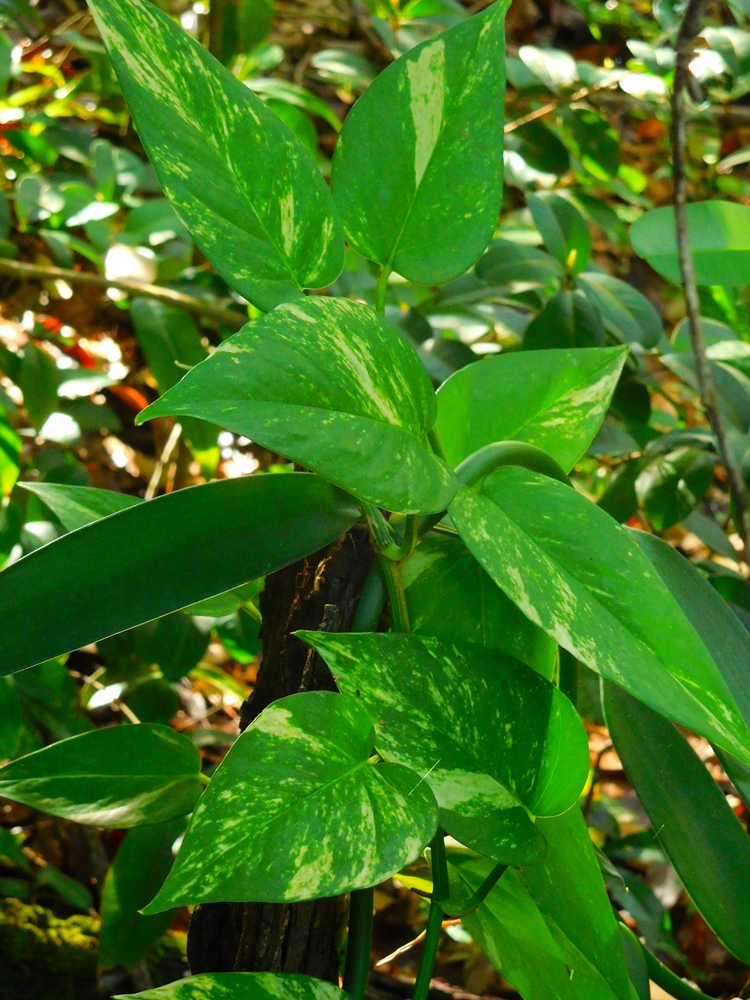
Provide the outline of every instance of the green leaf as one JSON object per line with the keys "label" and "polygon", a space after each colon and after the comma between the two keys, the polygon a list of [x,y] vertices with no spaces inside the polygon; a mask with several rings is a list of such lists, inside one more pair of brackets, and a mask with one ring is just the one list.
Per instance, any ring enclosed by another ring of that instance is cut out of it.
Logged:
{"label": "green leaf", "polygon": [[559,87],[571,86],[577,79],[577,69],[575,59],[567,52],[559,49],[547,48],[540,48],[529,45],[522,45],[519,50],[519,56],[523,63],[536,77],[553,91],[557,91]]}
{"label": "green leaf", "polygon": [[191,812],[200,795],[202,786],[199,777],[201,762],[199,753],[191,741],[165,727],[141,724],[111,727],[92,731],[57,742],[0,768],[0,795],[50,814],[90,825],[124,828],[162,822]]}
{"label": "green leaf", "polygon": [[620,145],[617,132],[607,120],[592,109],[580,106],[560,108],[557,116],[563,138],[568,148],[587,172],[600,181],[610,180],[616,176],[620,163]]}
{"label": "green leaf", "polygon": [[750,887],[750,839],[701,760],[674,726],[623,691],[606,684],[604,701],[607,723],[619,757],[660,841],[686,889],[702,915],[724,945],[743,962],[750,961],[750,917],[746,904]]}
{"label": "green leaf", "polygon": [[584,270],[591,256],[592,242],[590,231],[585,218],[571,200],[556,193],[548,192],[529,196],[528,204],[534,223],[542,236],[543,241],[549,253],[556,257],[563,266],[574,275]]}
{"label": "green leaf", "polygon": [[21,439],[2,413],[0,413],[0,495],[9,495],[18,479],[21,455]]}
{"label": "green leaf", "polygon": [[644,469],[635,481],[636,496],[653,529],[658,532],[663,531],[682,520],[694,510],[709,488],[714,478],[716,461],[714,456],[698,449],[680,448],[658,458]]}
{"label": "green leaf", "polygon": [[431,792],[415,773],[395,764],[372,762],[376,734],[369,716],[358,700],[330,692],[310,692],[283,698],[266,709],[236,741],[217,770],[192,819],[176,862],[161,891],[144,912],[155,913],[175,905],[214,901],[291,901],[331,896],[381,882],[415,859],[436,830],[438,812]]}
{"label": "green leaf", "polygon": [[578,798],[588,775],[589,762],[586,736],[572,704],[549,682],[510,657],[472,645],[459,646],[431,637],[393,633],[347,634],[300,632],[300,636],[317,650],[329,666],[342,693],[358,696],[376,722],[376,747],[386,759],[417,770],[435,794],[442,812],[477,817],[491,809],[511,809],[521,803],[534,815],[554,815],[569,808]]}
{"label": "green leaf", "polygon": [[348,995],[332,984],[306,976],[293,974],[253,973],[220,973],[197,975],[136,994],[120,995],[113,1000],[126,1000],[135,995],[142,1000],[348,1000]]}
{"label": "green leaf", "polygon": [[559,176],[567,172],[570,167],[570,157],[565,146],[554,132],[537,119],[531,121],[510,133],[505,139],[506,146],[517,151],[529,166],[538,171]]}
{"label": "green leaf", "polygon": [[623,347],[530,353],[501,354],[465,368],[454,374],[439,390],[437,425],[449,462],[454,466],[485,445],[501,440],[518,440],[533,444],[548,452],[567,472],[587,450],[606,413],[627,353]]}
{"label": "green leaf", "polygon": [[617,924],[606,890],[599,864],[581,810],[575,807],[559,817],[539,820],[539,826],[547,841],[548,849],[541,861],[525,867],[520,874],[522,880],[544,915],[552,919],[569,940],[603,976],[615,994],[623,1000],[635,1000],[626,965]]}
{"label": "green leaf", "polygon": [[[517,873],[512,869],[507,871],[475,912],[463,918],[464,925],[493,965],[525,1000],[614,1000],[617,995],[599,972],[575,946],[549,916],[542,913]],[[469,889],[475,891],[490,872],[492,862],[451,851],[448,856],[450,866]]]}
{"label": "green leaf", "polygon": [[381,73],[350,111],[339,138],[332,166],[332,191],[342,215],[347,240],[356,251],[417,283],[438,284],[456,277],[474,263],[488,243],[496,226],[503,188],[503,115],[505,84],[504,21],[509,2],[498,0],[489,9],[414,47]]}
{"label": "green leaf", "polygon": [[400,568],[412,632],[457,642],[472,642],[509,655],[527,664],[550,681],[553,675],[557,659],[557,644],[526,618],[489,577],[459,538],[442,535],[430,535],[424,539]]}
{"label": "green leaf", "polygon": [[242,52],[249,53],[266,38],[272,29],[274,17],[274,7],[273,0],[241,0],[237,5],[237,16],[239,32],[240,47]]}
{"label": "green leaf", "polygon": [[84,912],[93,909],[94,903],[91,891],[83,884],[76,879],[64,874],[53,865],[49,864],[38,872],[34,885],[34,889],[37,894],[40,887],[51,889],[55,893],[71,908]]}
{"label": "green leaf", "polygon": [[[750,271],[750,207],[727,201],[695,202],[687,206],[689,237],[698,285],[742,286],[747,284]],[[681,279],[677,255],[674,208],[662,207],[646,212],[631,228],[631,240],[633,248],[638,255],[645,258],[654,269],[674,283],[681,284]]]}
{"label": "green leaf", "polygon": [[547,302],[541,311],[526,328],[523,341],[523,350],[574,349],[604,347],[604,329],[599,312],[579,291],[560,290]]}
{"label": "green leaf", "polygon": [[431,382],[418,356],[397,330],[367,307],[342,298],[308,297],[304,302],[284,305],[224,341],[208,359],[190,371],[175,388],[138,415],[138,421],[164,415],[192,415],[215,422],[317,472],[363,499],[393,511],[427,513],[444,509],[456,489],[454,476],[422,441],[434,422],[436,406]]}
{"label": "green leaf", "polygon": [[56,365],[50,355],[36,345],[33,341],[29,341],[25,346],[18,377],[18,384],[23,394],[25,407],[30,423],[38,433],[47,419],[58,407],[57,389],[59,382]]}
{"label": "green leaf", "polygon": [[20,559],[0,574],[0,600],[7,618],[0,639],[0,673],[10,673],[200,601],[275,570],[325,546],[349,529],[360,514],[351,498],[310,474],[256,475],[187,488],[123,510],[63,536]]}
{"label": "green leaf", "polygon": [[331,106],[311,91],[297,84],[275,77],[265,77],[247,80],[244,85],[255,93],[263,95],[265,99],[299,109],[322,118],[337,132],[341,129],[341,123]]}
{"label": "green leaf", "polygon": [[173,849],[175,842],[185,829],[185,819],[179,819],[164,823],[158,823],[133,830],[125,837],[106,876],[101,897],[101,931],[98,963],[100,968],[109,968],[119,965],[131,970],[168,928],[174,918],[174,910],[147,917],[139,913],[161,887],[173,863]]}
{"label": "green leaf", "polygon": [[535,248],[504,239],[499,238],[492,241],[486,251],[476,264],[476,271],[480,278],[491,284],[501,286],[518,282],[535,284],[543,286],[556,284],[563,279],[564,269],[554,257]]}
{"label": "green leaf", "polygon": [[133,507],[143,502],[139,497],[107,490],[78,486],[71,486],[60,484],[25,481],[18,484],[22,488],[31,492],[39,497],[58,519],[66,531],[72,531],[108,515]]}
{"label": "green leaf", "polygon": [[604,325],[617,339],[626,344],[638,343],[648,350],[657,345],[663,334],[661,318],[647,298],[629,284],[602,272],[587,271],[577,276],[576,284],[600,311]]}
{"label": "green leaf", "polygon": [[461,486],[448,512],[466,544],[488,573],[525,614],[579,660],[673,720],[695,731],[750,763],[750,733],[724,677],[691,624],[630,535],[605,512],[566,485],[520,468],[501,468],[484,480],[482,495]]}
{"label": "green leaf", "polygon": [[94,0],[91,7],[142,141],[156,169],[161,185],[197,244],[231,286],[264,311],[299,296],[303,287],[322,287],[336,279],[342,267],[344,247],[340,227],[327,186],[310,154],[270,109],[162,11],[146,0]]}

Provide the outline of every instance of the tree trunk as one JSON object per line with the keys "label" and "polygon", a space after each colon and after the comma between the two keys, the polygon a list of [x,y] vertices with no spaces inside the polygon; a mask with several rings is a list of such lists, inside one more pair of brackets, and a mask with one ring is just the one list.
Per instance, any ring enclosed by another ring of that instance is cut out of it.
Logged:
{"label": "tree trunk", "polygon": [[[354,530],[319,553],[269,576],[261,598],[263,655],[254,691],[242,707],[240,728],[245,729],[260,712],[277,699],[300,691],[336,690],[335,683],[321,657],[290,633],[300,629],[343,631],[349,630],[373,555],[367,533]],[[215,903],[198,905],[191,919],[188,940],[188,958],[192,972],[259,971],[302,973],[337,983],[346,909],[345,900],[339,897],[294,904],[256,903]]]}

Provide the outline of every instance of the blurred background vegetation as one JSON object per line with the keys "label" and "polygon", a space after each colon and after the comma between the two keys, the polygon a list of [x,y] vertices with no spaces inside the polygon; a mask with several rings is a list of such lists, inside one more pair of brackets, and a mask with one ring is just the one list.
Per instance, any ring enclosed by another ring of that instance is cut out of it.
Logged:
{"label": "blurred background vegetation", "polygon": [[[509,14],[505,197],[496,240],[474,270],[442,288],[418,286],[392,275],[386,313],[416,347],[437,387],[459,368],[501,351],[628,343],[632,350],[604,427],[574,474],[576,486],[621,521],[659,533],[696,563],[750,628],[750,593],[737,552],[726,488],[700,403],[681,293],[632,253],[627,229],[646,209],[672,202],[668,112],[674,39],[684,5],[674,0],[514,0]],[[285,459],[199,421],[156,420],[136,429],[134,416],[257,311],[232,292],[199,253],[163,195],[144,154],[94,25],[82,0],[0,0],[0,562],[7,564],[78,525],[34,495],[35,483],[89,485],[144,498],[215,478],[288,471]],[[153,844],[146,829],[127,834],[82,827],[0,800],[0,998],[84,999],[166,983],[185,974],[186,911],[148,919],[137,914],[163,878],[180,828]],[[37,667],[0,680],[0,761],[95,727],[146,721],[169,724],[196,742],[209,775],[238,734],[239,710],[255,679],[260,649],[258,599],[262,581]],[[354,101],[395,56],[483,7],[483,0],[212,0],[158,0],[298,135],[327,177],[340,125]],[[726,954],[686,896],[627,781],[603,725],[597,682],[583,670],[578,699],[590,733],[592,775],[584,806],[614,904],[654,951],[677,972],[691,974],[711,996],[748,996],[750,971]],[[694,200],[723,198],[750,205],[750,0],[713,3],[693,64],[689,128],[689,179]],[[718,285],[700,288],[706,336],[732,449],[750,479],[750,266],[746,286],[735,295]],[[375,997],[409,996],[420,947],[392,956],[424,928],[425,907],[395,881],[377,890]],[[437,971],[449,996],[514,995],[459,924],[446,929]],[[344,272],[328,292],[373,302],[375,267],[349,250]],[[706,741],[690,738],[744,823],[748,815]],[[556,242],[550,211],[564,236]]]}

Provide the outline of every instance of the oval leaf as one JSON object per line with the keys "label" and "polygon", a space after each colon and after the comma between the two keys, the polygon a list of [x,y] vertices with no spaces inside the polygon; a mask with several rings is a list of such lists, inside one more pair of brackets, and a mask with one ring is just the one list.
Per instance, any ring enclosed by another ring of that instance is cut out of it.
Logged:
{"label": "oval leaf", "polygon": [[512,658],[475,646],[459,646],[430,637],[398,634],[342,634],[303,632],[298,634],[324,657],[343,693],[359,696],[376,722],[376,745],[385,758],[417,770],[434,792],[441,810],[471,817],[484,814],[489,809],[511,809],[520,802],[536,815],[554,815],[570,807],[578,798],[588,775],[589,762],[586,735],[570,702],[550,683]]}
{"label": "oval leaf", "polygon": [[366,307],[342,298],[309,297],[302,302],[284,305],[223,342],[207,360],[191,370],[175,388],[138,415],[138,421],[164,415],[192,415],[213,421],[317,472],[366,501],[400,512],[427,513],[444,509],[453,494],[456,479],[422,442],[435,420],[435,397],[428,375],[415,352],[397,330]]}
{"label": "oval leaf", "polygon": [[[750,207],[727,201],[689,203],[687,210],[690,243],[698,285],[745,286],[750,272]],[[646,212],[631,228],[631,242],[636,253],[647,260],[652,267],[665,277],[677,284],[682,283],[677,255],[674,208],[662,207]]]}
{"label": "oval leaf", "polygon": [[173,20],[147,0],[93,0],[91,8],[144,145],[157,172],[162,186],[198,246],[232,287],[264,311],[299,296],[303,287],[321,287],[335,280],[343,264],[344,243],[330,194],[314,160],[280,119]]}
{"label": "oval leaf", "polygon": [[285,566],[330,543],[350,528],[360,513],[350,497],[311,474],[255,475],[186,488],[118,512],[61,537],[18,560],[0,574],[0,599],[6,618],[0,637],[0,674],[11,673],[200,601]]}
{"label": "oval leaf", "polygon": [[250,973],[219,973],[196,975],[158,988],[147,990],[137,994],[120,995],[114,1000],[126,1000],[135,995],[142,1000],[348,1000],[348,995],[332,984],[310,977],[296,974]]}
{"label": "oval leaf", "polygon": [[465,543],[489,574],[530,619],[543,628],[579,660],[673,720],[688,727],[750,763],[750,733],[729,688],[698,634],[627,531],[597,506],[564,484],[519,468],[501,468],[484,480],[482,495],[460,486],[449,512]]}
{"label": "oval leaf", "polygon": [[36,494],[53,513],[67,531],[72,531],[101,518],[144,502],[141,498],[113,491],[89,487],[51,483],[25,482],[17,484],[22,488]]}
{"label": "oval leaf", "polygon": [[437,285],[458,276],[475,262],[493,235],[502,199],[503,177],[503,115],[505,84],[504,20],[509,0],[500,0],[484,11],[411,49],[379,75],[349,113],[340,135],[332,165],[332,191],[344,221],[347,240],[359,253],[416,282]]}
{"label": "oval leaf", "polygon": [[517,353],[503,354],[463,368],[444,383],[438,393],[437,427],[449,462],[454,466],[485,445],[502,440],[518,440],[533,444],[548,452],[568,472],[591,444],[606,413],[627,354],[626,348],[554,350],[531,354]]}
{"label": "oval leaf", "polygon": [[201,793],[202,787],[199,777],[201,761],[198,751],[191,741],[167,728],[143,723],[100,729],[60,741],[8,764],[0,770],[0,796],[84,824],[122,828],[162,822],[191,812]]}
{"label": "oval leaf", "polygon": [[194,814],[174,866],[162,890],[144,912],[152,914],[176,905],[214,901],[292,901],[330,896],[379,883],[415,859],[434,834],[437,823],[437,809],[430,789],[416,774],[396,764],[370,762],[376,740],[372,722],[364,707],[355,699],[329,692],[310,692],[281,699],[265,710],[237,740],[218,769]]}

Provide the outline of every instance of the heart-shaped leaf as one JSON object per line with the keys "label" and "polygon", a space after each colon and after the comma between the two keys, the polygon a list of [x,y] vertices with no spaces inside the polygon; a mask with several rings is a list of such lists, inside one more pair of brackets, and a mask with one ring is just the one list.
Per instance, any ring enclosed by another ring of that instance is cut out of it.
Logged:
{"label": "heart-shaped leaf", "polygon": [[601,509],[564,484],[521,468],[501,468],[484,480],[482,495],[460,486],[449,512],[465,543],[494,580],[531,620],[543,628],[575,657],[672,720],[692,729],[750,763],[750,732],[725,681],[698,634],[627,531]]}
{"label": "heart-shaped leaf", "polygon": [[340,135],[332,166],[332,190],[343,219],[347,241],[363,255],[416,282],[438,285],[459,275],[475,262],[493,235],[502,199],[503,177],[503,112],[505,87],[504,20],[509,0],[498,0],[489,9],[412,48],[377,77],[349,113]]}
{"label": "heart-shaped leaf", "polygon": [[337,277],[343,264],[344,241],[331,196],[314,160],[282,121],[171,18],[148,0],[92,0],[92,11],[142,140],[166,194],[200,248],[232,287],[264,310],[300,296],[301,288],[326,286]]}
{"label": "heart-shaped leaf", "polygon": [[456,478],[422,441],[435,421],[436,403],[430,380],[416,353],[397,330],[366,307],[342,298],[309,297],[301,303],[283,305],[222,343],[210,357],[190,371],[177,386],[139,414],[138,421],[160,415],[190,415],[205,418],[298,462],[369,502],[398,512],[427,513],[444,509],[454,492]]}
{"label": "heart-shaped leaf", "polygon": [[144,912],[153,913],[182,904],[215,901],[291,901],[330,896],[379,883],[413,860],[435,833],[438,812],[432,793],[418,775],[399,765],[373,761],[375,734],[370,717],[360,701],[330,692],[310,692],[281,699],[265,710],[237,740],[218,769],[194,814],[174,866],[162,890]]}
{"label": "heart-shaped leaf", "polygon": [[0,770],[0,796],[84,824],[124,828],[162,822],[191,812],[201,793],[202,786],[199,777],[201,765],[200,755],[191,741],[167,728],[143,723],[100,729],[62,740],[8,764]]}
{"label": "heart-shaped leaf", "polygon": [[627,354],[626,348],[605,348],[503,354],[463,368],[446,381],[439,391],[437,425],[449,462],[454,466],[485,445],[502,440],[518,440],[533,444],[548,452],[567,471],[578,461],[593,440],[606,413]]}
{"label": "heart-shaped leaf", "polygon": [[376,745],[385,758],[417,770],[434,792],[442,811],[470,817],[481,815],[489,809],[511,809],[522,803],[534,815],[553,815],[568,809],[580,794],[588,774],[589,761],[586,736],[572,704],[549,682],[511,657],[473,645],[458,646],[432,637],[398,634],[343,634],[303,632],[298,634],[322,655],[344,694],[358,695],[377,723]]}
{"label": "heart-shaped leaf", "polygon": [[352,498],[310,474],[254,475],[187,488],[119,511],[65,535],[25,556],[0,574],[0,602],[7,617],[0,636],[0,674],[13,672],[169,613],[263,576],[327,545],[349,529],[360,514]]}

